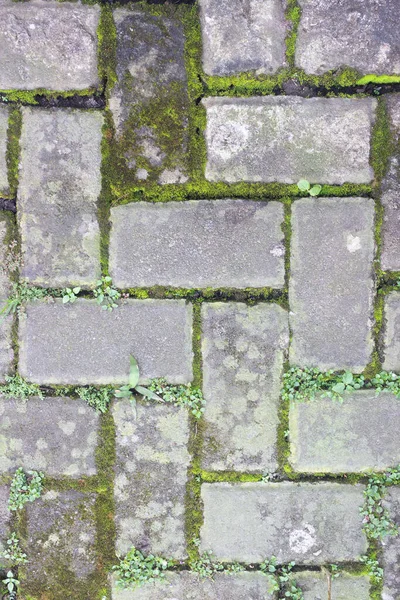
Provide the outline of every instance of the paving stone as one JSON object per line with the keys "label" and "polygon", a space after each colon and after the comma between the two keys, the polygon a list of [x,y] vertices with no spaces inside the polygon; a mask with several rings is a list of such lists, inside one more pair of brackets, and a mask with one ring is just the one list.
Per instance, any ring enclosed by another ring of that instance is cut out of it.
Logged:
{"label": "paving stone", "polygon": [[292,208],[291,274],[289,289],[290,321],[293,335],[290,351],[290,362],[295,365],[318,367],[322,370],[335,369],[349,369],[355,372],[361,372],[369,362],[373,348],[371,329],[373,318],[374,201],[364,198],[309,198],[295,201]]}
{"label": "paving stone", "polygon": [[206,425],[203,461],[204,468],[211,470],[229,470],[263,472],[277,470],[276,446],[277,440],[278,408],[280,392],[280,380],[285,352],[289,342],[288,319],[287,312],[277,305],[265,304],[250,307],[239,303],[214,303],[202,305],[202,322],[203,390],[206,403],[205,413]]}
{"label": "paving stone", "polygon": [[[2,552],[7,546],[6,542],[9,534],[10,534],[10,526],[11,514],[8,510],[9,487],[5,485],[0,485],[0,552]],[[5,559],[0,558],[0,569],[2,564],[7,565]]]}
{"label": "paving stone", "polygon": [[199,0],[202,31],[203,53],[203,67],[206,74],[222,76],[236,74],[247,71],[255,71],[255,75],[275,73],[280,67],[285,66],[285,39],[287,31],[284,10],[284,3],[280,0],[251,0],[244,2],[240,0]]}
{"label": "paving stone", "polygon": [[333,473],[350,472],[383,471],[390,467],[396,467],[400,462],[400,450],[397,437],[400,426],[400,402],[397,397],[389,393],[376,394],[374,390],[356,392],[345,396],[343,404],[324,398],[308,402],[293,402],[290,407],[289,420],[291,456],[289,460],[293,468],[297,471],[310,473],[315,472]]}
{"label": "paving stone", "polygon": [[385,101],[391,123],[391,127],[395,143],[395,150],[389,161],[389,166],[388,171],[382,182],[382,186],[381,201],[384,208],[384,212],[381,235],[382,239],[381,266],[383,270],[396,271],[400,271],[400,94],[394,94],[385,96]]}
{"label": "paving stone", "polygon": [[303,572],[295,574],[295,580],[302,591],[304,600],[331,600],[332,597],[335,600],[369,600],[370,596],[369,592],[370,588],[369,578],[365,576],[357,576],[341,573],[339,577],[331,579],[331,598],[328,593],[328,579],[326,574],[313,572]]}
{"label": "paving stone", "polygon": [[[0,315],[0,383],[5,382],[5,376],[11,372],[14,355],[12,343],[12,332],[13,316],[4,317]],[[0,268],[0,311],[5,307],[5,301],[11,290],[10,278],[6,268],[7,248],[7,239],[9,231],[9,226],[8,217],[0,213],[0,265],[4,268]]]}
{"label": "paving stone", "polygon": [[370,140],[377,100],[369,98],[358,99],[342,98],[315,98],[307,99],[285,96],[275,96],[246,98],[207,98],[203,100],[207,113],[206,139],[207,153],[206,178],[211,181],[225,181],[229,183],[240,181],[296,183],[302,178],[323,184],[368,183],[373,179],[373,171],[369,164]]}
{"label": "paving stone", "polygon": [[367,542],[362,526],[362,520],[359,510],[363,503],[363,486],[357,485],[353,486],[334,483],[243,483],[239,484],[217,483],[202,485],[202,498],[204,505],[204,521],[201,531],[201,551],[211,550],[216,558],[225,561],[239,561],[249,563],[258,563],[271,556],[276,556],[279,564],[294,561],[298,564],[323,564],[358,560],[366,552]]}
{"label": "paving stone", "polygon": [[100,113],[56,108],[48,110],[24,107],[23,112],[23,122],[21,138],[21,152],[20,181],[17,207],[22,240],[23,266],[21,274],[25,280],[38,285],[60,287],[67,285],[94,285],[100,274],[100,250],[99,227],[97,219],[97,202],[101,188],[101,153],[100,149],[103,118]]}
{"label": "paving stone", "polygon": [[284,216],[282,204],[277,202],[256,202],[244,200],[194,201],[160,203],[136,202],[111,209],[110,271],[116,286],[123,288],[158,285],[195,288],[208,287],[284,287],[284,246],[281,226]]}
{"label": "paving stone", "polygon": [[384,308],[384,320],[385,324],[384,337],[384,353],[383,370],[400,372],[400,292],[392,292],[386,296]]}
{"label": "paving stone", "polygon": [[112,589],[112,600],[223,600],[272,600],[276,597],[269,590],[269,584],[267,578],[261,573],[218,573],[212,578],[200,578],[198,575],[186,572],[180,573],[167,573],[165,580],[158,581],[133,589],[119,589],[114,585]]}
{"label": "paving stone", "polygon": [[8,177],[8,173],[6,160],[7,142],[7,136],[8,124],[9,112],[8,107],[0,106],[0,195],[7,195],[9,191]]}
{"label": "paving stone", "polygon": [[32,0],[28,3],[16,3],[9,0],[0,0],[0,45],[2,49],[0,60],[0,89],[5,90],[13,89],[26,90],[41,88],[58,91],[96,87],[99,83],[97,68],[97,29],[99,21],[100,10],[98,6],[84,6],[77,2],[65,2],[61,4],[50,0]]}
{"label": "paving stone", "polygon": [[[384,575],[382,596],[382,600],[398,600],[400,597],[400,535],[395,536],[386,536],[382,542],[383,550],[383,559]],[[391,519],[400,527],[400,488],[394,487],[388,489],[384,505],[389,511]]]}
{"label": "paving stone", "polygon": [[298,31],[295,62],[297,66],[304,69],[306,73],[318,75],[345,66],[352,67],[362,74],[393,75],[400,75],[400,36],[397,24],[400,19],[400,5],[397,0],[342,0],[335,2],[328,0],[299,0],[301,11],[301,19]]}
{"label": "paving stone", "polygon": [[46,476],[53,477],[67,476],[74,477],[95,475],[96,471],[95,462],[95,453],[99,420],[99,414],[82,401],[58,397],[54,398],[29,398],[29,402],[23,402],[13,399],[0,398],[0,473],[14,472],[17,468],[22,467],[26,470],[36,469],[45,472]]}
{"label": "paving stone", "polygon": [[175,559],[182,559],[186,557],[185,544],[185,495],[187,474],[190,458],[187,448],[189,438],[188,409],[154,403],[146,404],[138,404],[136,410],[128,399],[115,402],[113,412],[116,428],[116,459],[114,492],[116,513],[117,543],[117,553],[123,555],[134,545],[146,554],[152,553]]}
{"label": "paving stone", "polygon": [[27,305],[26,313],[20,320],[20,373],[28,380],[44,384],[119,384],[128,381],[130,354],[136,357],[140,368],[142,383],[154,378],[165,377],[172,383],[189,383],[192,379],[192,307],[181,300],[128,300],[111,312],[102,310],[94,300],[78,299],[73,305],[63,305],[61,299],[51,303],[44,301]]}
{"label": "paving stone", "polygon": [[143,184],[157,182],[162,184],[171,183],[185,183],[188,179],[188,169],[187,154],[188,150],[187,123],[188,100],[184,53],[185,40],[182,23],[174,6],[166,6],[158,10],[158,15],[152,14],[151,9],[144,7],[134,9],[118,8],[113,12],[117,30],[117,81],[111,93],[109,102],[116,129],[117,151],[125,171],[122,180]]}

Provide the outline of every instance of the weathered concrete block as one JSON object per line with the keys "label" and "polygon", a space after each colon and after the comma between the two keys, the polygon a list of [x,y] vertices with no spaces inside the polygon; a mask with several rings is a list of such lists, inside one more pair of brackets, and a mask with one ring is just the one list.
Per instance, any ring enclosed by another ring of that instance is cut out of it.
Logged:
{"label": "weathered concrete block", "polygon": [[[0,485],[0,553],[7,547],[7,539],[10,534],[11,518],[11,514],[8,509],[9,490],[9,486],[4,485]],[[2,564],[6,565],[5,559],[0,559],[0,565]]]}
{"label": "weathered concrete block", "polygon": [[355,372],[361,372],[370,360],[373,344],[371,331],[373,316],[374,203],[370,198],[309,198],[295,201],[292,208],[291,273],[289,288],[290,320],[293,336],[290,352],[290,363],[301,366],[315,366],[323,370],[334,369],[349,369]]}
{"label": "weathered concrete block", "polygon": [[[0,383],[5,382],[5,376],[11,372],[14,355],[12,340],[12,330],[13,316],[4,317],[2,314],[0,317]],[[9,224],[8,219],[3,212],[0,216],[0,306],[0,311],[4,308],[7,297],[11,290],[10,274],[6,265],[7,251],[8,249],[6,244],[8,233]]]}
{"label": "weathered concrete block", "polygon": [[384,338],[384,353],[383,370],[400,372],[400,292],[392,292],[385,297],[384,314],[385,323]]}
{"label": "weathered concrete block", "polygon": [[68,476],[72,477],[87,476],[96,474],[95,459],[99,421],[98,413],[81,401],[64,398],[31,398],[25,403],[11,399],[0,398],[0,469],[1,473],[13,472],[21,466],[26,470],[40,470],[50,477]]}
{"label": "weathered concrete block", "polygon": [[286,563],[293,560],[298,564],[319,564],[357,560],[366,552],[367,542],[362,526],[362,519],[359,510],[363,503],[363,486],[357,485],[353,486],[334,483],[302,484],[285,483],[250,483],[232,484],[224,483],[202,484],[202,498],[204,505],[204,521],[201,531],[201,551],[211,550],[217,559],[225,561],[261,562],[273,555],[277,557],[279,563]]}
{"label": "weathered concrete block", "polygon": [[283,204],[276,202],[257,202],[242,200],[221,200],[213,201],[201,200],[197,201],[159,203],[137,202],[111,209],[110,271],[114,282],[120,288],[158,285],[199,288],[204,287],[284,287],[284,246],[281,225],[283,221]]}
{"label": "weathered concrete block", "polygon": [[376,105],[376,99],[322,98],[274,97],[270,96],[249,98],[207,98],[203,100],[207,113],[206,139],[207,155],[206,178],[211,181],[235,182],[239,181],[295,183],[303,178],[320,184],[367,183],[373,179],[373,171],[369,164],[370,140]]}
{"label": "weathered concrete block", "polygon": [[5,195],[9,192],[8,173],[6,158],[7,144],[7,136],[9,113],[8,107],[4,106],[0,106],[0,195]]}
{"label": "weathered concrete block", "polygon": [[288,315],[281,307],[271,304],[261,304],[251,307],[237,303],[214,303],[202,305],[202,320],[203,389],[206,402],[205,414],[206,424],[203,465],[208,470],[238,470],[259,472],[274,471],[277,467],[276,450],[280,381],[285,351],[289,344]]}
{"label": "weathered concrete block", "polygon": [[[384,586],[383,587],[382,600],[398,600],[400,597],[400,536],[386,536],[382,542],[383,548]],[[393,487],[388,490],[384,504],[389,511],[391,519],[400,527],[400,488]]]}
{"label": "weathered concrete block", "polygon": [[365,0],[361,3],[356,0],[342,0],[336,3],[329,0],[299,0],[301,11],[301,19],[298,31],[296,50],[296,65],[311,74],[319,74],[345,66],[352,67],[362,74],[393,75],[400,75],[400,35],[397,25],[400,19],[400,6],[397,0]]}
{"label": "weathered concrete block", "polygon": [[335,600],[369,600],[370,596],[370,585],[369,578],[365,576],[357,576],[340,573],[339,578],[331,578],[331,598],[328,593],[329,586],[327,574],[314,572],[301,572],[295,574],[295,580],[302,591],[304,600],[330,600],[332,597]]}
{"label": "weathered concrete block", "polygon": [[0,0],[0,45],[2,49],[0,60],[0,89],[4,90],[13,89],[30,90],[38,88],[44,88],[57,91],[96,87],[99,83],[97,68],[97,30],[100,12],[99,6],[89,6],[71,2],[60,3],[49,0],[33,0],[28,3],[15,3],[9,0]]}
{"label": "weathered concrete block", "polygon": [[291,455],[289,460],[294,470],[302,472],[323,472],[328,473],[382,471],[400,464],[400,450],[397,437],[400,426],[400,400],[390,393],[380,393],[378,397],[373,389],[346,395],[342,405],[328,398],[307,402],[293,402],[290,407],[289,422]]}
{"label": "weathered concrete block", "polygon": [[202,28],[203,58],[203,67],[206,74],[222,76],[236,74],[247,71],[254,71],[257,75],[274,73],[281,67],[285,65],[285,49],[286,25],[284,11],[284,3],[280,0],[251,0],[245,3],[240,0],[200,0],[200,12]]}
{"label": "weathered concrete block", "polygon": [[382,190],[381,199],[384,209],[382,228],[382,241],[381,266],[383,270],[396,271],[400,271],[400,94],[394,94],[385,96],[385,101],[391,124],[392,133],[396,144],[395,150],[389,161],[389,169],[382,183]]}
{"label": "weathered concrete block", "polygon": [[162,555],[169,558],[182,559],[186,557],[184,524],[185,520],[185,510],[184,505],[187,474],[190,458],[187,448],[189,438],[188,411],[184,408],[177,408],[170,405],[154,404],[138,404],[135,410],[129,400],[120,400],[113,405],[113,412],[116,428],[116,447],[117,457],[115,471],[115,485],[114,492],[116,509],[117,553],[123,556],[133,545],[144,552]]}
{"label": "weathered concrete block", "polygon": [[38,302],[26,306],[26,313],[20,321],[20,372],[27,379],[38,383],[101,384],[119,384],[128,381],[130,353],[137,359],[143,382],[152,378],[165,377],[172,383],[189,383],[192,379],[192,307],[181,300],[129,300],[111,312],[102,310],[94,300],[79,299],[72,305],[63,305],[61,300],[52,303]]}
{"label": "weathered concrete block", "polygon": [[19,224],[21,229],[23,264],[21,275],[25,280],[38,285],[60,287],[67,285],[82,285],[93,286],[100,275],[100,251],[99,228],[97,217],[97,202],[101,188],[101,153],[100,149],[103,118],[100,113],[63,109],[45,110],[25,107],[23,111],[23,121],[21,139],[21,158],[18,209]]}

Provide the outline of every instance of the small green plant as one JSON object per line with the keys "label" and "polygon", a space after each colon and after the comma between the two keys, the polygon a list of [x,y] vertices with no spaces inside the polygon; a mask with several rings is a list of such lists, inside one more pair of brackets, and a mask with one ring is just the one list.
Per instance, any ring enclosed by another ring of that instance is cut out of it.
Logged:
{"label": "small green plant", "polygon": [[301,179],[297,184],[298,189],[303,192],[308,192],[310,196],[314,197],[319,195],[322,189],[322,185],[316,184],[312,186],[311,185],[307,180],[303,179]]}
{"label": "small green plant", "polygon": [[138,364],[136,360],[133,356],[130,356],[130,362],[129,381],[128,385],[124,385],[119,388],[115,390],[114,395],[118,398],[129,398],[133,405],[136,406],[136,401],[133,392],[137,391],[136,392],[147,398],[159,401],[163,400],[152,391],[145,387],[138,384],[140,376]]}
{"label": "small green plant", "polygon": [[81,287],[75,287],[73,288],[65,288],[62,292],[62,300],[63,304],[70,303],[74,303],[77,299],[77,294],[81,291]]}
{"label": "small green plant", "polygon": [[3,558],[10,562],[12,565],[17,566],[27,563],[27,555],[22,551],[20,547],[19,540],[16,533],[12,532],[9,539],[7,541],[7,548],[0,554],[1,558]]}
{"label": "small green plant", "polygon": [[113,309],[118,307],[117,301],[122,295],[112,286],[112,278],[108,276],[104,276],[96,282],[96,287],[94,290],[94,295],[98,304],[105,310],[112,311]]}
{"label": "small green plant", "polygon": [[96,388],[92,386],[86,387],[81,387],[77,389],[78,396],[83,400],[91,407],[101,413],[106,413],[112,398],[112,392],[111,388]]}
{"label": "small green plant", "polygon": [[376,392],[379,393],[382,391],[388,391],[392,393],[398,397],[400,397],[400,376],[392,372],[385,372],[383,371],[378,374],[371,380],[371,384],[376,388]]}
{"label": "small green plant", "polygon": [[205,402],[201,390],[197,388],[192,388],[190,384],[186,386],[182,385],[177,386],[168,384],[165,379],[161,378],[159,379],[155,379],[150,382],[148,389],[156,394],[158,401],[175,404],[175,406],[184,407],[188,407],[193,415],[199,420],[205,411]]}
{"label": "small green plant", "polygon": [[[201,555],[198,560],[194,560],[189,563],[190,570],[198,574],[200,577],[213,579],[214,575],[219,572],[232,573],[241,572],[245,570],[244,566],[237,562],[229,563],[222,563],[213,559],[212,552],[210,551],[204,551]],[[195,545],[199,546],[200,540],[195,540]]]}
{"label": "small green plant", "polygon": [[271,588],[270,592],[281,592],[285,598],[293,600],[303,600],[303,592],[297,585],[294,579],[292,571],[295,564],[293,561],[284,566],[278,566],[276,557],[272,556],[269,560],[265,560],[260,566],[260,571],[268,578]]}
{"label": "small green plant", "polygon": [[0,394],[6,397],[11,398],[16,398],[25,400],[33,396],[37,396],[43,399],[43,395],[40,389],[39,385],[26,382],[19,374],[12,376],[6,376],[5,379],[6,383],[0,387]]}
{"label": "small green plant", "polygon": [[119,565],[112,566],[117,575],[117,585],[124,588],[130,586],[135,587],[139,587],[146,583],[165,577],[165,572],[167,568],[173,565],[172,561],[150,554],[146,556],[140,551],[133,546],[124,558],[120,559]]}
{"label": "small green plant", "polygon": [[360,557],[360,559],[366,566],[368,570],[368,573],[371,579],[372,583],[379,584],[383,581],[383,568],[380,566],[378,561],[374,558],[369,557],[366,555]]}
{"label": "small green plant", "polygon": [[3,581],[3,582],[6,586],[10,596],[9,595],[10,600],[14,600],[16,597],[16,592],[20,582],[14,576],[13,572],[10,569],[7,573],[6,577]]}
{"label": "small green plant", "polygon": [[40,497],[43,489],[43,481],[44,477],[43,473],[36,471],[28,471],[26,475],[22,468],[18,468],[14,475],[10,488],[10,492],[8,504],[8,509],[11,511],[16,511],[22,509],[27,502],[31,502]]}
{"label": "small green plant", "polygon": [[400,467],[389,470],[382,474],[376,474],[371,476],[364,491],[364,504],[360,511],[363,518],[363,526],[367,536],[371,539],[382,539],[388,536],[396,536],[399,532],[399,528],[393,521],[390,516],[389,512],[383,504],[387,486],[400,484]]}
{"label": "small green plant", "polygon": [[321,394],[322,397],[328,397],[343,402],[343,394],[348,393],[365,387],[365,378],[361,375],[354,375],[348,371],[343,374],[337,374],[332,371],[322,372],[316,368],[305,368],[293,367],[287,372],[283,374],[283,385],[282,396],[284,400],[293,401],[314,400],[317,394]]}
{"label": "small green plant", "polygon": [[39,300],[50,296],[49,290],[42,288],[28,286],[26,283],[13,283],[11,293],[9,296],[5,305],[1,311],[0,314],[3,319],[10,314],[15,312],[25,303]]}

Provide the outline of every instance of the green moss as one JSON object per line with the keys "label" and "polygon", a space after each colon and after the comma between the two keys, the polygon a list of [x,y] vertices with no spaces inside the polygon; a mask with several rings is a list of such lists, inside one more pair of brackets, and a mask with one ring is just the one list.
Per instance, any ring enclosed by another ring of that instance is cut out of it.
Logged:
{"label": "green moss", "polygon": [[290,30],[286,38],[286,59],[291,68],[295,66],[295,53],[298,27],[300,22],[301,16],[301,9],[297,1],[298,0],[287,0],[286,16],[286,20],[290,23]]}
{"label": "green moss", "polygon": [[117,39],[116,30],[111,7],[108,5],[102,5],[99,24],[97,32],[98,40],[98,65],[99,79],[105,83],[105,89],[107,89],[107,94],[111,90],[116,81],[116,49]]}
{"label": "green moss", "polygon": [[203,418],[199,421],[190,414],[190,427],[189,450],[192,457],[191,467],[188,470],[188,479],[186,487],[185,502],[185,531],[186,547],[189,561],[199,560],[199,552],[198,547],[195,542],[200,536],[200,531],[203,521],[203,508],[201,498],[201,458],[203,443],[204,426],[205,426]]}
{"label": "green moss", "polygon": [[246,288],[242,289],[228,288],[170,288],[162,286],[153,286],[149,288],[132,288],[120,290],[122,294],[127,293],[130,297],[137,298],[170,299],[183,299],[192,300],[198,302],[205,300],[210,302],[215,301],[219,302],[228,301],[243,302],[251,305],[261,301],[274,302],[286,308],[288,304],[287,294],[286,290],[270,288]]}
{"label": "green moss", "polygon": [[192,335],[193,353],[193,386],[200,388],[202,388],[202,361],[201,344],[202,330],[201,307],[201,302],[197,302],[193,304],[193,331]]}
{"label": "green moss", "polygon": [[203,482],[211,483],[218,482],[242,483],[245,482],[259,482],[262,478],[263,475],[261,473],[257,474],[253,473],[242,473],[233,471],[213,472],[201,470],[200,476]]}
{"label": "green moss", "polygon": [[101,166],[102,184],[100,196],[98,202],[98,211],[97,213],[100,231],[100,258],[102,273],[103,277],[109,274],[108,268],[109,258],[110,215],[110,210],[113,199],[111,187],[112,185],[112,170],[109,168],[112,163],[112,151],[109,142],[113,135],[112,117],[110,111],[106,109],[104,113],[104,123],[102,129],[102,138],[101,147],[102,159]]}
{"label": "green moss", "polygon": [[33,90],[0,90],[0,101],[5,102],[16,103],[26,105],[39,105],[38,97],[42,96],[48,99],[65,98],[70,98],[74,96],[92,96],[98,94],[100,91],[93,87],[80,90],[56,91],[43,88],[37,88]]}
{"label": "green moss", "polygon": [[389,165],[389,161],[394,149],[394,145],[392,133],[390,127],[390,123],[386,105],[384,98],[378,98],[378,104],[375,123],[372,132],[370,161],[375,173],[375,185],[379,186],[388,170]]}
{"label": "green moss", "polygon": [[386,84],[400,83],[400,76],[392,75],[379,75],[369,74],[360,78],[357,82],[358,85],[365,85],[369,83]]}
{"label": "green moss", "polygon": [[16,197],[18,185],[19,171],[18,172],[20,155],[20,139],[22,123],[22,115],[20,109],[14,106],[10,111],[8,128],[7,133],[7,146],[6,157],[8,173],[9,189],[9,194],[11,198]]}

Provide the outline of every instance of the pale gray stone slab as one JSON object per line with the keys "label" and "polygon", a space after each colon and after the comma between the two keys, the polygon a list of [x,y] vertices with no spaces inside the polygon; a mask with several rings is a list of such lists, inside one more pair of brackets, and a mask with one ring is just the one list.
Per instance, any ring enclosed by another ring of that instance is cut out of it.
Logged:
{"label": "pale gray stone slab", "polygon": [[297,66],[304,69],[306,73],[319,75],[328,71],[342,67],[352,67],[362,74],[393,75],[400,75],[400,35],[398,25],[400,18],[400,5],[398,0],[342,0],[332,2],[332,0],[299,0],[301,11],[301,19],[298,30],[295,61]]}
{"label": "pale gray stone slab", "polygon": [[187,447],[189,439],[188,409],[154,403],[144,404],[138,402],[136,409],[129,400],[119,400],[113,404],[113,413],[116,429],[116,460],[114,493],[116,514],[115,518],[117,533],[117,554],[124,555],[133,545],[146,554],[152,553],[175,559],[182,559],[186,558],[185,541],[185,501],[187,470],[190,463],[190,457]]}
{"label": "pale gray stone slab", "polygon": [[94,286],[100,275],[100,237],[97,216],[97,203],[101,188],[101,131],[104,117],[98,112],[87,112],[59,108],[48,110],[24,107],[21,139],[21,160],[17,212],[21,231],[23,264],[21,275],[25,280],[37,285],[58,287],[76,285]]}
{"label": "pale gray stone slab", "polygon": [[[12,366],[14,357],[14,353],[12,341],[12,333],[13,315],[6,316],[2,315],[0,319],[0,383],[4,382],[6,377],[12,370]],[[10,293],[11,289],[10,273],[7,269],[6,262],[8,248],[6,243],[10,225],[7,216],[0,214],[0,310],[4,309],[7,297]]]}
{"label": "pale gray stone slab", "polygon": [[66,2],[60,3],[49,0],[32,0],[28,2],[13,2],[9,0],[0,0],[0,46],[2,50],[0,57],[0,90],[16,89],[29,90],[40,88],[59,91],[97,87],[99,80],[97,69],[97,30],[101,7],[84,5],[77,2]]}
{"label": "pale gray stone slab", "polygon": [[[9,493],[10,491],[9,486],[4,485],[0,485],[0,553],[7,547],[7,539],[10,534],[11,522],[11,514],[8,508]],[[3,563],[6,565],[5,559],[0,558],[0,564]]]}
{"label": "pale gray stone slab", "polygon": [[206,138],[207,152],[206,178],[211,181],[225,181],[229,183],[241,181],[295,183],[303,178],[320,184],[367,183],[373,180],[373,171],[369,163],[371,130],[375,117],[376,99],[366,98],[306,98],[277,96],[247,98],[205,98],[203,102],[207,112]]}
{"label": "pale gray stone slab", "polygon": [[138,202],[111,208],[110,270],[114,283],[122,288],[158,285],[194,288],[209,287],[284,287],[284,248],[282,226],[284,215],[283,204],[278,202],[258,202],[243,200],[201,200],[196,201],[158,203]]}
{"label": "pale gray stone slab", "polygon": [[[398,600],[400,597],[400,535],[395,536],[387,536],[382,540],[383,552],[383,558],[384,576],[382,596],[382,600]],[[400,487],[393,487],[388,489],[384,503],[385,508],[389,510],[390,517],[399,528],[400,526]]]}
{"label": "pale gray stone slab", "polygon": [[9,191],[8,174],[7,164],[6,160],[7,142],[7,133],[8,127],[9,111],[8,107],[4,106],[0,106],[0,195],[2,194],[7,195]]}
{"label": "pale gray stone slab", "polygon": [[206,74],[221,76],[236,74],[248,71],[255,71],[255,75],[275,73],[280,67],[285,66],[285,40],[287,29],[284,12],[285,8],[283,0],[251,0],[244,2],[240,0],[199,0],[202,31],[203,67]]}
{"label": "pale gray stone slab", "polygon": [[290,445],[291,452],[289,460],[294,470],[307,473],[318,472],[329,473],[382,471],[400,464],[400,448],[398,442],[398,433],[400,429],[400,400],[392,394],[383,392],[378,395],[374,390],[357,391],[350,395],[344,395],[344,402],[341,404],[328,398],[321,398],[307,402],[293,402],[290,407],[289,419]]}
{"label": "pale gray stone slab", "polygon": [[283,362],[289,341],[288,313],[276,304],[261,304],[251,307],[238,303],[209,303],[202,306],[202,327],[203,389],[206,405],[204,414],[206,423],[203,457],[203,468],[217,471],[231,470],[251,472],[275,471],[277,467],[277,438],[278,410]]}
{"label": "pale gray stone slab", "polygon": [[381,200],[384,210],[382,229],[382,241],[381,266],[383,270],[394,271],[400,271],[400,94],[388,94],[385,99],[395,144],[395,149],[393,154],[390,158],[388,171],[382,182],[382,187]]}
{"label": "pale gray stone slab", "polygon": [[152,378],[165,377],[172,383],[189,383],[192,379],[192,306],[181,300],[128,300],[111,312],[103,310],[94,300],[79,299],[72,305],[63,305],[61,299],[51,303],[45,301],[29,304],[20,320],[20,372],[27,380],[43,384],[119,384],[128,382],[129,366],[129,356],[133,355],[139,363],[142,383]]}
{"label": "pale gray stone slab", "polygon": [[384,312],[384,342],[383,355],[384,353],[383,370],[400,372],[400,292],[392,292],[385,297]]}
{"label": "pale gray stone slab", "polygon": [[95,452],[98,439],[99,414],[82,401],[68,398],[31,398],[26,402],[0,397],[0,473],[11,473],[21,466],[26,471],[34,469],[45,472],[46,476],[53,477],[67,476],[72,477],[96,475]]}
{"label": "pale gray stone slab", "polygon": [[216,483],[202,485],[202,500],[204,504],[204,522],[201,529],[201,551],[211,550],[216,558],[225,561],[260,562],[271,556],[276,556],[279,564],[294,561],[298,564],[323,564],[358,560],[367,550],[367,540],[362,528],[362,518],[359,510],[363,503],[363,486],[357,485],[353,486],[334,483],[320,483],[316,484],[283,482],[279,483],[242,483],[238,484]]}
{"label": "pale gray stone slab", "polygon": [[373,348],[372,334],[374,290],[373,270],[374,250],[374,201],[367,198],[308,198],[295,201],[292,208],[291,269],[289,288],[290,322],[293,336],[290,351],[290,362],[295,365],[318,367],[322,370],[335,369],[349,369],[355,372],[361,372],[370,360]]}
{"label": "pale gray stone slab", "polygon": [[328,594],[328,577],[326,573],[308,572],[294,573],[294,579],[302,591],[304,600],[370,600],[370,582],[368,577],[351,575],[341,572],[339,577],[331,577],[331,598]]}

